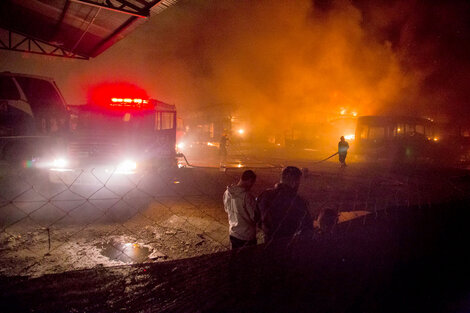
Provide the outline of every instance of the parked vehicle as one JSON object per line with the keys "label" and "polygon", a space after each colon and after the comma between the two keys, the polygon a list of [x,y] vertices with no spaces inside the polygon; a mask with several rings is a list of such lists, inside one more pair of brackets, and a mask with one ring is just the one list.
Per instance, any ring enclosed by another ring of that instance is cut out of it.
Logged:
{"label": "parked vehicle", "polygon": [[17,73],[4,72],[0,74],[0,158],[9,162],[25,162],[25,164],[31,164],[40,159],[51,158],[53,163],[54,155],[64,149],[69,127],[69,114],[66,108],[66,103],[59,89],[52,78]]}
{"label": "parked vehicle", "polygon": [[355,138],[355,152],[370,159],[386,159],[398,162],[413,162],[419,160],[433,160],[438,153],[438,145],[440,140],[436,124],[430,120],[422,118],[398,116],[362,116],[357,119]]}
{"label": "parked vehicle", "polygon": [[131,176],[143,174],[153,169],[161,169],[176,168],[177,163],[175,147],[176,143],[176,111],[175,106],[153,99],[137,98],[109,97],[108,101],[97,103],[90,103],[80,106],[69,106],[72,116],[71,122],[72,128],[68,143],[68,150],[51,170],[51,180],[55,182],[82,184],[104,183],[111,178],[115,181],[123,180],[123,176]]}

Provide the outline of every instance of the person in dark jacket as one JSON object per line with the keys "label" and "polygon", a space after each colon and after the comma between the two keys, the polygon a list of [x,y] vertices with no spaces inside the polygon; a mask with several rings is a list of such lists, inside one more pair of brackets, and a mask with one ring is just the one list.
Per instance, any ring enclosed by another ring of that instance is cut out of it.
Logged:
{"label": "person in dark jacket", "polygon": [[269,244],[271,241],[286,238],[291,238],[295,235],[308,235],[313,233],[313,221],[308,209],[308,202],[297,194],[302,173],[297,167],[289,166],[283,169],[281,176],[280,183],[276,184],[274,188],[268,189],[261,193],[257,200],[257,206],[260,216],[260,224],[265,236],[265,242]]}
{"label": "person in dark jacket", "polygon": [[345,162],[346,156],[347,156],[347,152],[349,148],[349,144],[348,143],[345,139],[344,136],[341,136],[340,141],[338,144],[338,150],[339,160],[340,162],[342,167],[343,167],[347,166]]}

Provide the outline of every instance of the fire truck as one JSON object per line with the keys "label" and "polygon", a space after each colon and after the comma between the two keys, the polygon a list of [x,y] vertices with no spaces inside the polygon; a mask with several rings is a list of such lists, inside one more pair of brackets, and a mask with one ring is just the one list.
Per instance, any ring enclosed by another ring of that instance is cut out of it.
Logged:
{"label": "fire truck", "polygon": [[110,182],[120,183],[131,177],[139,177],[150,170],[176,168],[177,162],[175,147],[176,143],[176,129],[177,119],[175,106],[157,100],[140,97],[125,97],[121,95],[107,98],[106,100],[92,101],[85,105],[69,107],[71,114],[71,133],[68,143],[68,148],[62,156],[56,157],[54,166],[50,168],[50,178],[52,182],[78,185],[87,184],[102,184]]}

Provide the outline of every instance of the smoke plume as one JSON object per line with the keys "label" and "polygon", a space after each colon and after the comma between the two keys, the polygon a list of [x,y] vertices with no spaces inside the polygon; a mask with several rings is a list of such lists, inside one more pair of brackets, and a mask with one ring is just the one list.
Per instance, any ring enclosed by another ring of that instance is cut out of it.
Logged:
{"label": "smoke plume", "polygon": [[234,107],[239,115],[249,117],[258,128],[289,127],[297,123],[319,122],[344,110],[362,115],[379,113],[389,106],[396,105],[416,87],[412,77],[403,72],[389,41],[378,42],[363,30],[361,11],[346,1],[333,2],[327,9],[318,8],[310,0],[294,1],[209,1],[189,2],[175,7],[153,25],[156,31],[148,36],[148,40],[154,48],[147,51],[146,59],[155,74],[154,78],[161,91],[168,94],[185,108],[192,110],[213,105],[226,105]]}
{"label": "smoke plume", "polygon": [[470,61],[470,31],[469,4],[465,1],[398,1],[380,2],[373,0],[335,0],[257,1],[181,0],[176,5],[153,17],[145,24],[97,58],[87,62],[60,60],[28,55],[12,56],[12,52],[0,52],[1,69],[55,77],[70,103],[85,102],[88,90],[95,84],[116,81],[126,81],[141,86],[154,98],[176,104],[183,117],[199,111],[216,110],[218,106],[231,107],[234,114],[252,122],[253,128],[278,130],[302,123],[321,122],[338,115],[341,110],[361,115],[386,114],[468,116]]}

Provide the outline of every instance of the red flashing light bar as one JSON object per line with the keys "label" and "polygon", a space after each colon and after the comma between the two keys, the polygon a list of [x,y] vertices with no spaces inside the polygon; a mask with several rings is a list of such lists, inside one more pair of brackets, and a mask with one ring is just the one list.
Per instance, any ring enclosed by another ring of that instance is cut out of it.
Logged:
{"label": "red flashing light bar", "polygon": [[138,98],[133,98],[135,99],[129,98],[111,98],[111,101],[110,106],[115,107],[135,108],[136,109],[150,109],[152,105],[149,105],[149,101],[144,99]]}

